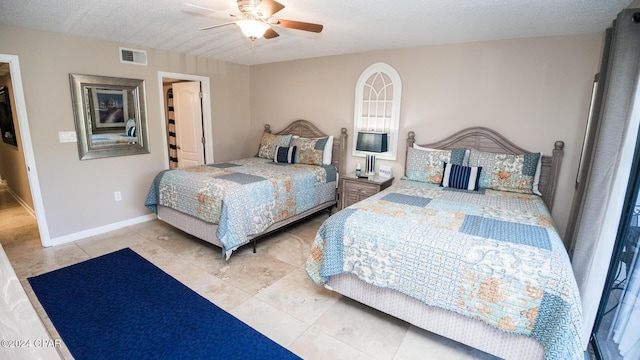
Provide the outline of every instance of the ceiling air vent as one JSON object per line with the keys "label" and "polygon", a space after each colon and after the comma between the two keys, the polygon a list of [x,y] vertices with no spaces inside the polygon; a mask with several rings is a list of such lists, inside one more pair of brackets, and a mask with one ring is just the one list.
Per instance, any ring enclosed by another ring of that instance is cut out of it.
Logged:
{"label": "ceiling air vent", "polygon": [[147,65],[147,51],[126,48],[120,47],[120,62],[123,63],[133,64],[140,65]]}

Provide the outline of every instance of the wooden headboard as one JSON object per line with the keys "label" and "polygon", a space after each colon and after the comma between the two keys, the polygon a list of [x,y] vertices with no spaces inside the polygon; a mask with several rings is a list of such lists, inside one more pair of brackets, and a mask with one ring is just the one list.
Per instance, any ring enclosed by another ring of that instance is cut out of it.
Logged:
{"label": "wooden headboard", "polygon": [[[306,138],[315,138],[329,136],[321,131],[314,125],[310,122],[305,120],[298,120],[294,121],[281,131],[273,134],[276,135],[295,135]],[[347,128],[342,128],[339,136],[334,136],[332,155],[332,163],[338,170],[339,174],[344,174],[346,168],[347,132]],[[269,124],[265,124],[264,131],[272,134],[271,128]]]}
{"label": "wooden headboard", "polygon": [[[472,127],[460,131],[440,141],[430,144],[418,145],[430,148],[448,150],[463,148],[470,149],[474,149],[485,152],[502,153],[517,155],[531,152],[516,145],[497,132],[488,128],[482,127]],[[559,171],[563,155],[564,141],[556,141],[552,152],[552,156],[542,155],[541,170],[539,185],[539,189],[542,195],[542,199],[550,211],[552,210]],[[413,146],[415,142],[415,133],[410,130],[407,140],[407,149]]]}

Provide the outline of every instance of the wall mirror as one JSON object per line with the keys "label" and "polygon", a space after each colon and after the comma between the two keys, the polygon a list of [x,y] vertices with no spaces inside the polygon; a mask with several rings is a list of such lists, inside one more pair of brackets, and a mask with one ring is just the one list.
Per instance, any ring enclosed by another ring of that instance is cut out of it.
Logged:
{"label": "wall mirror", "polygon": [[70,74],[71,91],[75,122],[75,126],[78,140],[79,158],[82,160],[149,153],[146,111],[144,80],[75,74]]}

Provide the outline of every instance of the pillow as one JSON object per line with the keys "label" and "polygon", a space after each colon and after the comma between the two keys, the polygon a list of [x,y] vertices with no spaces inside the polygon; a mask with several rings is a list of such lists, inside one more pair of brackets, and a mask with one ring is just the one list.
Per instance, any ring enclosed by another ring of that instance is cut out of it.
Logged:
{"label": "pillow", "polygon": [[292,139],[291,146],[296,146],[297,148],[295,159],[295,163],[314,165],[323,165],[325,146],[329,139],[328,137],[318,138],[305,138],[297,137]]}
{"label": "pillow", "polygon": [[[466,166],[468,166],[468,162],[470,151],[469,149],[465,149],[465,153],[464,153],[461,165]],[[413,148],[417,149],[426,150],[438,150],[436,149],[430,148],[421,146],[414,143],[413,144]],[[456,161],[457,163],[457,158]]]}
{"label": "pillow", "polygon": [[495,190],[506,191],[529,194],[533,194],[533,185],[538,161],[540,157],[540,153],[530,153],[519,155],[501,154],[485,152],[481,152],[471,148],[469,159],[469,166],[483,166],[483,171],[480,176],[479,185],[480,188],[487,188]]}
{"label": "pillow", "polygon": [[126,123],[126,136],[135,137],[136,128],[136,124],[135,120],[131,119],[129,119]]}
{"label": "pillow", "polygon": [[280,146],[287,147],[290,145],[292,135],[275,135],[265,132],[262,137],[259,148],[258,157],[268,159],[274,159],[275,151],[276,146]]}
{"label": "pillow", "polygon": [[443,187],[452,187],[452,188],[469,190],[478,191],[478,185],[482,168],[483,167],[471,167],[453,164],[444,162],[443,177],[440,186]]}
{"label": "pillow", "polygon": [[534,177],[532,192],[537,195],[542,196],[542,194],[539,190],[539,185],[541,170],[541,162],[542,156],[540,156],[537,164],[536,171]]}
{"label": "pillow", "polygon": [[276,146],[274,157],[274,162],[279,163],[288,163],[293,164],[295,159],[295,155],[298,147],[294,146],[288,147]]}
{"label": "pillow", "polygon": [[410,180],[438,184],[442,183],[442,166],[443,162],[461,165],[464,157],[465,149],[449,150],[442,150],[423,148],[407,148],[407,158],[406,175],[405,179]]}
{"label": "pillow", "polygon": [[[323,165],[330,165],[332,161],[333,144],[334,140],[334,136],[330,134],[327,141],[324,149],[323,158]],[[299,138],[301,138],[297,135],[293,135],[292,139]]]}
{"label": "pillow", "polygon": [[469,163],[470,149],[466,149],[465,152],[462,164],[464,166],[468,166]]}
{"label": "pillow", "polygon": [[330,136],[329,136],[324,149],[323,158],[323,165],[330,165],[332,161],[333,144],[334,140],[334,136],[332,135]]}

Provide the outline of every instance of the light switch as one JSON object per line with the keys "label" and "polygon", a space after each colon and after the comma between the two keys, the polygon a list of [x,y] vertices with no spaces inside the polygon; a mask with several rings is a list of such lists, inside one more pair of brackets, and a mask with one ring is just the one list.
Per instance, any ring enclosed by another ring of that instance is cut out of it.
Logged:
{"label": "light switch", "polygon": [[75,131],[62,131],[60,132],[59,133],[59,139],[60,143],[72,143],[77,142],[77,138],[76,133]]}

